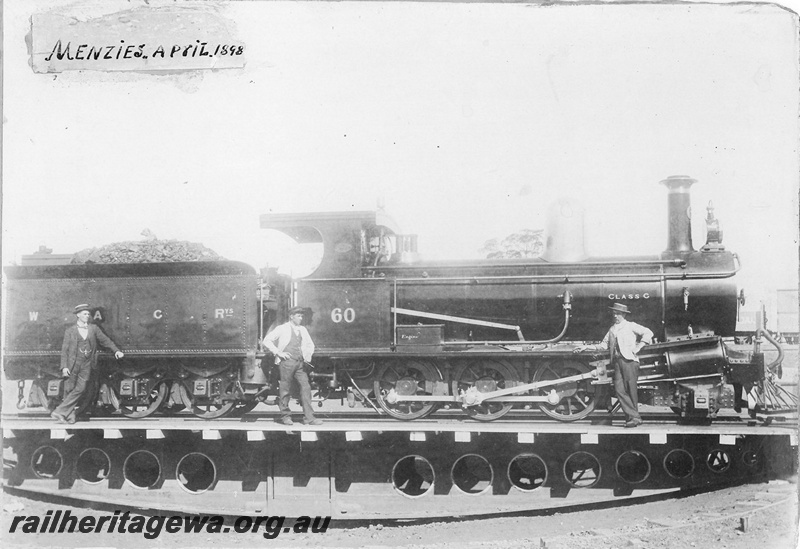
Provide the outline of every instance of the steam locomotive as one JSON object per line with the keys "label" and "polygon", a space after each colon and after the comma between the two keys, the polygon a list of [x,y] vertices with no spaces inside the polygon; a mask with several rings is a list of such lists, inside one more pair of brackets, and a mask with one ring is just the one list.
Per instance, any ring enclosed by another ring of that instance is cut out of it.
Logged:
{"label": "steam locomotive", "polygon": [[[670,407],[683,418],[714,418],[720,409],[748,406],[752,412],[779,412],[796,406],[775,382],[783,352],[766,331],[760,329],[753,352],[736,353],[722,339],[734,335],[738,307],[744,302],[733,280],[739,268],[738,257],[726,249],[711,205],[707,215],[707,240],[700,250],[693,249],[690,226],[690,188],[695,180],[675,175],[661,182],[668,188],[668,247],[655,256],[615,258],[587,257],[582,244],[582,220],[571,202],[558,202],[548,223],[546,250],[541,258],[469,261],[421,261],[417,253],[416,236],[400,234],[380,212],[363,212],[262,215],[261,228],[281,231],[301,243],[320,243],[324,254],[318,267],[311,275],[294,280],[267,269],[259,273],[241,262],[213,262],[7,267],[6,333],[4,363],[6,379],[19,382],[19,406],[54,408],[63,396],[63,381],[59,376],[59,356],[65,327],[74,322],[73,304],[91,302],[93,321],[125,351],[125,359],[116,363],[111,355],[100,356],[96,408],[135,418],[187,410],[206,420],[248,411],[278,395],[273,359],[259,347],[264,334],[296,305],[306,308],[305,320],[317,346],[313,364],[307,364],[318,400],[341,399],[405,421],[422,418],[441,408],[461,410],[476,420],[493,421],[513,410],[537,409],[558,421],[584,419],[607,400],[610,385],[605,356],[575,350],[581,343],[601,340],[609,326],[608,307],[614,302],[626,303],[633,311],[633,320],[652,329],[658,341],[642,350],[641,403]],[[778,359],[767,365],[760,348],[762,335],[779,349]]]}

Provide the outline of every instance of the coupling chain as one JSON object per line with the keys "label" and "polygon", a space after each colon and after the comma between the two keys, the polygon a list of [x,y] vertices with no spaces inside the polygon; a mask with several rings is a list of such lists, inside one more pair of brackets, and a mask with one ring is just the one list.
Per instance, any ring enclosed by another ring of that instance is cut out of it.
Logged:
{"label": "coupling chain", "polygon": [[25,398],[24,396],[25,380],[18,380],[18,396],[17,409],[25,409]]}

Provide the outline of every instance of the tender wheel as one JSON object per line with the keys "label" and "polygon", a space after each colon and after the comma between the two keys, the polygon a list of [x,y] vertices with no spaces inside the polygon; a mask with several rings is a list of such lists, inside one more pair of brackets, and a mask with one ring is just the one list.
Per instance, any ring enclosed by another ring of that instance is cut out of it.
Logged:
{"label": "tender wheel", "polygon": [[222,396],[230,392],[234,385],[233,381],[224,384],[219,396],[213,397],[194,396],[181,384],[180,389],[184,402],[191,403],[191,410],[194,415],[203,419],[214,419],[223,417],[231,412],[237,403],[234,399],[223,400]]}
{"label": "tender wheel", "polygon": [[[547,415],[560,421],[568,422],[582,419],[586,417],[595,409],[598,395],[597,386],[591,385],[591,378],[547,387],[539,388],[539,395],[551,397],[554,403],[544,402],[540,404],[540,409]],[[572,359],[558,359],[544,365],[535,372],[533,382],[548,381],[589,373],[592,369],[588,364]]]}
{"label": "tender wheel", "polygon": [[145,397],[137,398],[121,398],[117,396],[119,400],[119,410],[125,416],[131,418],[141,418],[149,416],[155,412],[163,403],[167,395],[167,383],[162,382],[156,384]]}
{"label": "tender wheel", "polygon": [[436,403],[430,402],[391,402],[392,395],[411,395],[428,396],[432,394],[432,384],[441,380],[437,369],[430,364],[417,360],[410,359],[401,361],[389,362],[381,368],[374,382],[374,393],[380,407],[392,417],[402,420],[411,420],[423,418],[431,414],[437,407]]}
{"label": "tender wheel", "polygon": [[[56,409],[61,403],[64,398],[58,397],[47,397],[47,381],[43,380],[35,380],[32,385],[30,392],[32,397],[36,398],[39,402],[43,404],[44,409],[49,413]],[[91,411],[95,404],[97,392],[96,384],[88,388],[84,396],[76,407],[76,415],[83,415]],[[63,382],[66,383],[66,378]]]}
{"label": "tender wheel", "polygon": [[253,410],[261,402],[257,400],[251,400],[249,401],[239,401],[235,403],[235,406],[228,415],[231,417],[241,417]]}
{"label": "tender wheel", "polygon": [[175,417],[187,408],[183,405],[176,404],[171,406],[167,405],[161,407],[160,412],[161,415],[169,417]]}
{"label": "tender wheel", "polygon": [[182,389],[182,383],[175,381],[169,382],[169,384],[167,397],[159,410],[160,414],[168,417],[175,416],[187,408],[185,393]]}
{"label": "tender wheel", "polygon": [[37,380],[33,382],[30,391],[31,395],[39,402],[42,403],[44,408],[49,412],[52,412],[58,405],[61,400],[47,396],[46,386],[46,382]]}
{"label": "tender wheel", "polygon": [[110,385],[106,382],[101,382],[95,408],[93,412],[97,415],[101,415],[110,416],[119,410],[119,399]]}
{"label": "tender wheel", "polygon": [[[500,362],[492,360],[481,360],[468,363],[456,373],[455,378],[457,386],[457,395],[474,387],[479,393],[486,393],[511,387],[518,384],[518,377],[512,368]],[[490,421],[500,418],[512,409],[513,404],[508,403],[485,401],[478,405],[465,407],[466,413],[472,418],[482,421]]]}

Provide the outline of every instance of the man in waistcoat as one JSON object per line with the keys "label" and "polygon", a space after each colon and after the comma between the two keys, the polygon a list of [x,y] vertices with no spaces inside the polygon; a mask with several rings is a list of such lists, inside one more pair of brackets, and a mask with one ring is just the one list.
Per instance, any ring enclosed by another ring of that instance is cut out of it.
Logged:
{"label": "man in waistcoat", "polygon": [[61,354],[61,376],[67,378],[64,387],[66,396],[58,407],[51,413],[51,417],[59,423],[67,423],[72,424],[76,422],[76,410],[85,398],[93,398],[94,374],[97,363],[98,343],[103,347],[113,351],[116,359],[122,359],[124,355],[109,337],[105,335],[99,327],[89,322],[90,316],[90,307],[86,304],[82,304],[75,307],[74,311],[78,322],[66,329]]}
{"label": "man in waistcoat", "polygon": [[619,303],[614,303],[611,309],[614,319],[614,323],[609,330],[600,344],[596,345],[586,345],[578,347],[575,352],[591,349],[609,350],[610,356],[610,363],[614,368],[613,382],[616,394],[626,418],[625,428],[634,428],[642,424],[642,420],[638,410],[638,390],[639,364],[638,353],[643,346],[652,342],[653,332],[649,329],[636,323],[628,321],[626,317],[630,312],[627,306]]}
{"label": "man in waistcoat", "polygon": [[322,421],[314,417],[309,379],[304,367],[305,361],[310,363],[315,347],[307,329],[301,325],[303,320],[303,308],[295,307],[289,310],[289,321],[277,327],[266,335],[263,341],[264,346],[275,356],[275,364],[279,364],[280,376],[279,398],[278,402],[281,416],[279,422],[285,425],[293,425],[289,404],[292,384],[297,381],[300,391],[300,399],[303,409],[305,425],[321,425]]}

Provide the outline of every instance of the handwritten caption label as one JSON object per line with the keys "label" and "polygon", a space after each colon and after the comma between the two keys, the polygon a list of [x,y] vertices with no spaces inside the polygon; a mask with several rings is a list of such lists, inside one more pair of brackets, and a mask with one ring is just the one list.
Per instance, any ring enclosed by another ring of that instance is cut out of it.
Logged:
{"label": "handwritten caption label", "polygon": [[230,44],[210,44],[196,40],[196,44],[163,46],[165,45],[149,46],[145,44],[125,44],[125,40],[120,40],[120,44],[114,45],[74,44],[70,41],[65,44],[58,40],[49,55],[45,59],[46,63],[53,60],[62,61],[77,61],[90,60],[99,61],[142,58],[146,60],[150,57],[160,57],[161,59],[181,57],[207,57],[244,55],[244,45]]}
{"label": "handwritten caption label", "polygon": [[37,14],[32,17],[32,66],[36,73],[54,73],[72,70],[129,71],[163,71],[240,68],[245,65],[246,45],[235,38],[232,24],[216,13],[193,10],[152,10],[145,8],[137,9],[81,21],[58,14]]}

